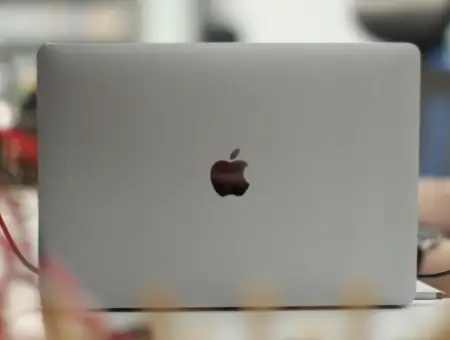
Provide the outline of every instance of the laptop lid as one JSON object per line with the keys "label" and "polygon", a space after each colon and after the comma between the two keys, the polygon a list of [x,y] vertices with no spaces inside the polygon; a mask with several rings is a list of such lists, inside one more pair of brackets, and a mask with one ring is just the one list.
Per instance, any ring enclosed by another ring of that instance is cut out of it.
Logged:
{"label": "laptop lid", "polygon": [[180,308],[240,307],[245,289],[254,284],[271,285],[279,294],[279,304],[286,306],[332,306],[344,304],[343,294],[348,285],[360,280],[373,288],[378,305],[396,305],[410,303],[415,291],[417,226],[417,198],[420,88],[419,53],[413,46],[402,44],[218,44],[176,45],[114,44],[106,45],[48,44],[38,54],[40,229],[47,251],[56,256],[79,278],[82,284],[98,298],[103,308],[129,308],[150,307],[140,298],[145,290],[164,286],[178,298]]}

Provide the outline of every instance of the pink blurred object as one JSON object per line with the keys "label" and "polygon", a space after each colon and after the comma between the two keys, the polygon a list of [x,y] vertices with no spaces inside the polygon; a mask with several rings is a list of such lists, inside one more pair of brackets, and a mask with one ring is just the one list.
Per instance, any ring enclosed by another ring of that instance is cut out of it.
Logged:
{"label": "pink blurred object", "polygon": [[80,293],[80,289],[75,279],[62,267],[53,259],[48,259],[42,262],[43,265],[42,272],[44,276],[44,280],[48,281],[52,289],[65,298],[65,304],[64,309],[67,313],[65,317],[73,318],[77,321],[84,324],[90,333],[101,339],[107,338],[109,332],[95,313],[91,312],[86,309],[86,302],[84,298]]}

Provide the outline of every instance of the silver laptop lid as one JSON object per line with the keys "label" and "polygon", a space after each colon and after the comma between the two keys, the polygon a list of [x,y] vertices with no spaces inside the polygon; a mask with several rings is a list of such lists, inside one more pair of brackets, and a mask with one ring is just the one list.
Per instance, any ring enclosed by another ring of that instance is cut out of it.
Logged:
{"label": "silver laptop lid", "polygon": [[[110,45],[53,45],[41,48],[38,59],[40,227],[47,251],[57,256],[101,302],[103,308],[149,307],[138,299],[146,288],[166,284],[184,307],[239,307],[244,290],[254,282],[270,284],[280,293],[279,304],[291,306],[341,306],[344,289],[354,280],[364,280],[374,288],[379,305],[406,304],[414,297],[416,268],[419,101],[420,94],[419,53],[415,48],[404,44],[217,44],[177,45],[114,44]],[[243,194],[243,177],[250,184]],[[230,195],[223,197],[216,191],[225,190]]]}

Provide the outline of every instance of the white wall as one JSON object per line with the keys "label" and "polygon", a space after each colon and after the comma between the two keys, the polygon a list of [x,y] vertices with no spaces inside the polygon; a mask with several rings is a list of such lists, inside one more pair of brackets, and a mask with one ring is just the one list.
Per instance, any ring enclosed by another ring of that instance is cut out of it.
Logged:
{"label": "white wall", "polygon": [[226,13],[226,17],[241,29],[245,41],[264,42],[342,42],[366,40],[368,36],[358,27],[354,17],[352,0],[219,0],[218,9]]}
{"label": "white wall", "polygon": [[[359,28],[354,19],[352,9],[352,0],[215,0],[217,11],[223,15],[225,20],[230,21],[236,25],[240,31],[242,38],[247,41],[262,42],[321,42],[360,41],[367,37]],[[145,16],[144,39],[149,41],[168,42],[181,42],[192,41],[195,36],[196,25],[195,4],[197,0],[145,0]]]}
{"label": "white wall", "polygon": [[197,33],[197,17],[195,7],[196,0],[143,0],[143,32],[142,36],[144,41],[159,42],[184,42],[193,41]]}

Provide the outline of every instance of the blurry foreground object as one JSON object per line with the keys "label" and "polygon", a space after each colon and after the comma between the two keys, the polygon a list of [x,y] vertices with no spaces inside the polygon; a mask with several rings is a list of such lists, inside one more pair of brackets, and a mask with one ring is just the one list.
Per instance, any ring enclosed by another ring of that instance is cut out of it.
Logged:
{"label": "blurry foreground object", "polygon": [[362,26],[370,33],[379,39],[386,41],[405,42],[409,42],[415,44],[423,51],[428,50],[441,43],[450,18],[450,2],[447,0],[355,0],[356,14]]}

